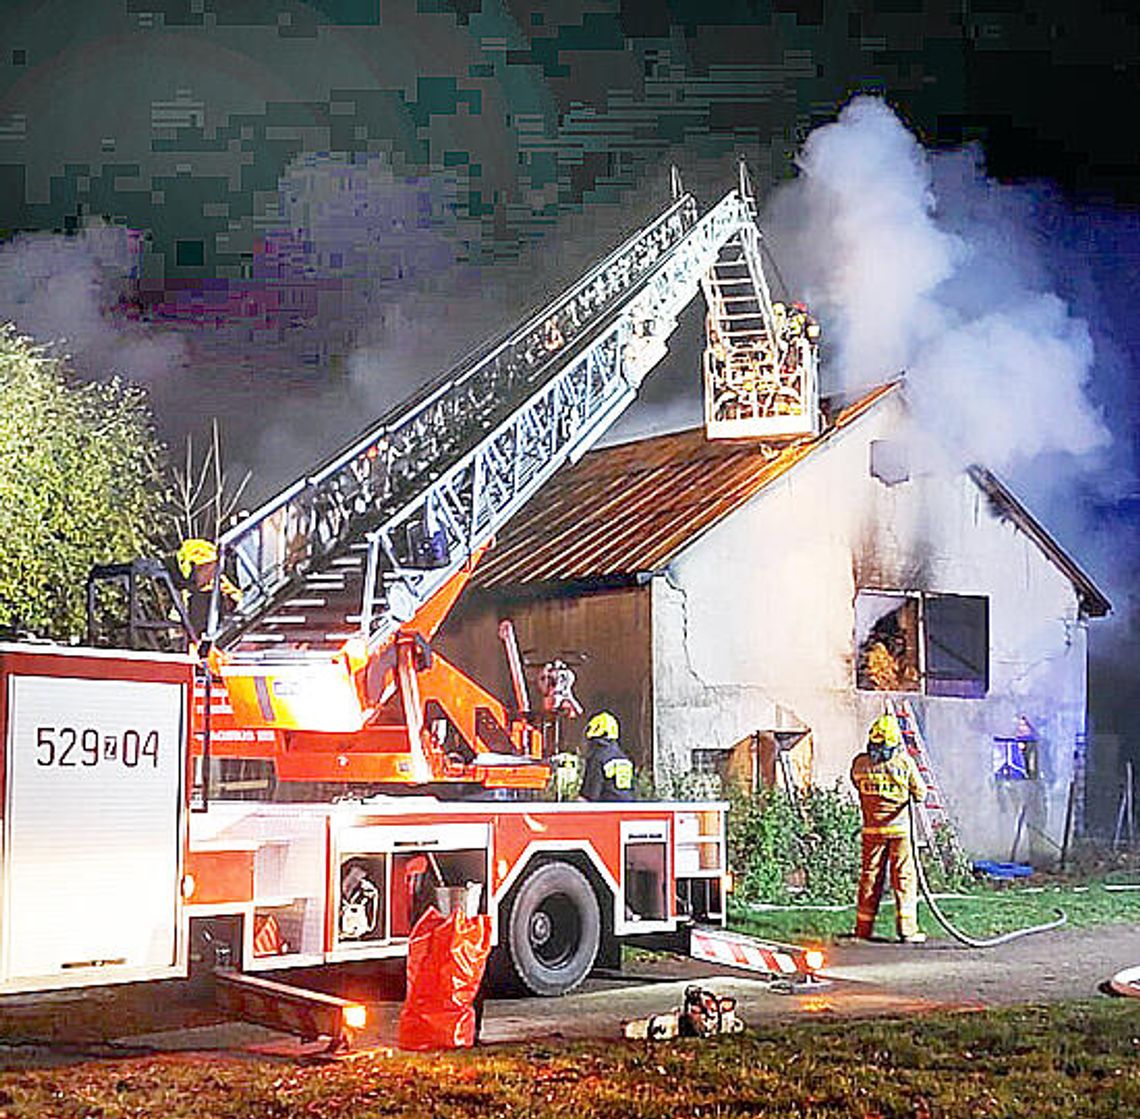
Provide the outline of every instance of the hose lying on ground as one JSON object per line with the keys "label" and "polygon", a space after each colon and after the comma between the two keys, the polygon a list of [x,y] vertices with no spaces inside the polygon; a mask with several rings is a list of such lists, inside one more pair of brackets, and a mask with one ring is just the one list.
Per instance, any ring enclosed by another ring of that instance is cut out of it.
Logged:
{"label": "hose lying on ground", "polygon": [[1140,881],[1132,881],[1126,882],[1112,881],[1113,877],[1118,877],[1122,874],[1130,874],[1135,875],[1135,871],[1114,871],[1106,875],[1103,885],[1104,890],[1111,892],[1140,890]]}
{"label": "hose lying on ground", "polygon": [[[1056,908],[1057,917],[1049,922],[1012,931],[992,937],[984,938],[973,937],[956,928],[940,909],[929,886],[922,863],[917,853],[917,845],[915,842],[915,860],[917,868],[919,885],[924,898],[936,920],[954,939],[967,946],[978,948],[991,948],[1033,934],[1052,930],[1067,924],[1067,916],[1063,910]],[[913,799],[908,802],[908,808],[912,841],[917,833],[915,814],[915,805]]]}

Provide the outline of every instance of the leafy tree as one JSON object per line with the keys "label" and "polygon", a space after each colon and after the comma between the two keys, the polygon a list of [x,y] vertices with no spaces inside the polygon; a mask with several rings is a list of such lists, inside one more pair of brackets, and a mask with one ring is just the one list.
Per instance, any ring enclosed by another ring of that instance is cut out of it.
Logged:
{"label": "leafy tree", "polygon": [[116,380],[104,383],[77,382],[64,361],[7,325],[0,325],[0,627],[24,629],[60,640],[77,639],[84,631],[84,585],[89,568],[95,563],[120,561],[159,550],[169,501],[163,476],[163,449],[155,437],[144,391]]}

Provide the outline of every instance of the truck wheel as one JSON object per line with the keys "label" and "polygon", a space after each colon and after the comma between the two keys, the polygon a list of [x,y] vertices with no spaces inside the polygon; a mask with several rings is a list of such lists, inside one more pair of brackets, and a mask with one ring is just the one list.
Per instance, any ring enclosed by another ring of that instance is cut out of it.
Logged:
{"label": "truck wheel", "polygon": [[533,993],[542,996],[557,996],[571,991],[583,981],[593,966],[601,938],[601,923],[598,902],[590,883],[580,871],[567,863],[551,862],[540,866],[524,880],[510,907],[507,938],[513,969],[523,985]]}

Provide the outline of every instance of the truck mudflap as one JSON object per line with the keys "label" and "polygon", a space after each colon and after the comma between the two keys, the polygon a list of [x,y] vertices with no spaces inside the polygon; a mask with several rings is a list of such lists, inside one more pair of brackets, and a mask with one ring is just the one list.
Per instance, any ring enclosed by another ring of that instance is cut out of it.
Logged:
{"label": "truck mudflap", "polygon": [[761,939],[721,928],[695,925],[689,928],[688,954],[694,959],[758,973],[770,978],[781,979],[796,984],[816,984],[824,982],[818,974],[824,965],[824,953],[816,947],[790,945]]}

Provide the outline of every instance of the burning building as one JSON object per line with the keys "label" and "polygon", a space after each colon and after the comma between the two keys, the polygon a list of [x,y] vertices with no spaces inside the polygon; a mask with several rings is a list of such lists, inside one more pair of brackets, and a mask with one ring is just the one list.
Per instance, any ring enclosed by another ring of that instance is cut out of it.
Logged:
{"label": "burning building", "polygon": [[982,465],[959,470],[927,462],[912,434],[903,382],[891,382],[850,400],[825,400],[820,432],[784,439],[710,440],[702,427],[594,451],[555,480],[542,499],[511,526],[485,560],[474,592],[448,625],[443,644],[503,691],[494,635],[499,618],[512,617],[524,652],[535,664],[558,657],[576,666],[578,695],[587,709],[610,708],[622,719],[624,741],[640,767],[661,775],[708,770],[753,784],[774,779],[781,754],[795,762],[780,775],[807,774],[823,785],[843,779],[870,723],[889,701],[908,700],[921,728],[935,776],[968,852],[1006,858],[1017,834],[1023,854],[1061,844],[1071,794],[1079,827],[1084,783],[1088,623],[1111,609],[1103,593],[1004,484]]}

